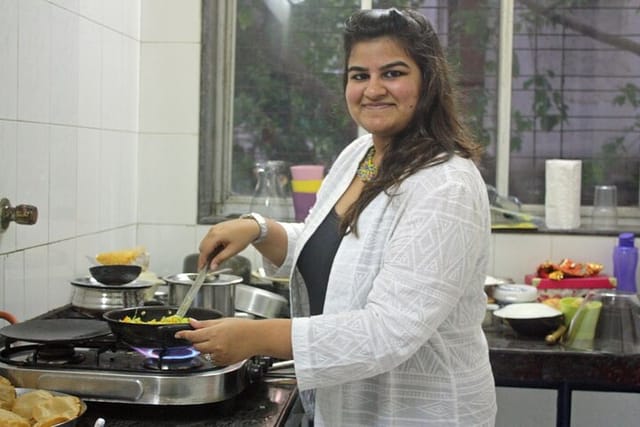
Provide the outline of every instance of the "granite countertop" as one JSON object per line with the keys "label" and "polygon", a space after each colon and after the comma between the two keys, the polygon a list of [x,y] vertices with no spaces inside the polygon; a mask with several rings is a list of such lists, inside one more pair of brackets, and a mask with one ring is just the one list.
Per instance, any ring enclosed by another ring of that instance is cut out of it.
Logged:
{"label": "granite countertop", "polygon": [[490,347],[490,358],[497,386],[557,388],[561,387],[569,389],[640,392],[640,352],[630,353],[619,353],[584,350],[573,350],[561,344],[548,345],[543,338],[536,339],[517,336],[507,325],[499,325],[485,332]]}

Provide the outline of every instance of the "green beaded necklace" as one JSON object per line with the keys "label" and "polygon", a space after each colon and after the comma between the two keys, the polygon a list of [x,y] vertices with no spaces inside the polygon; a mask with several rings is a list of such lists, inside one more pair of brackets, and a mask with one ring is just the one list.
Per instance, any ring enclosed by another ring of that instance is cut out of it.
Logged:
{"label": "green beaded necklace", "polygon": [[374,164],[373,159],[375,155],[375,146],[372,146],[368,151],[366,155],[359,165],[357,172],[357,176],[365,183],[371,181],[376,175],[378,171],[378,167]]}

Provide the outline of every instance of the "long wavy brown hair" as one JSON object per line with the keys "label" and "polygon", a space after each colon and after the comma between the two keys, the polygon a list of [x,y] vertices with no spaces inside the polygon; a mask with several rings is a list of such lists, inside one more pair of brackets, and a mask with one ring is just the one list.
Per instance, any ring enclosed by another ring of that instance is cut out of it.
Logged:
{"label": "long wavy brown hair", "polygon": [[340,223],[340,231],[344,234],[352,232],[357,236],[357,222],[361,213],[377,195],[399,185],[406,178],[421,169],[445,162],[455,154],[479,162],[483,148],[477,144],[461,118],[448,63],[436,33],[424,16],[413,10],[391,9],[358,10],[346,20],[344,34],[344,63],[343,89],[347,86],[349,59],[353,46],[360,42],[382,37],[392,38],[404,47],[407,53],[419,66],[422,78],[421,93],[413,118],[405,129],[394,136],[386,150],[377,175],[365,185],[359,197],[347,210]]}

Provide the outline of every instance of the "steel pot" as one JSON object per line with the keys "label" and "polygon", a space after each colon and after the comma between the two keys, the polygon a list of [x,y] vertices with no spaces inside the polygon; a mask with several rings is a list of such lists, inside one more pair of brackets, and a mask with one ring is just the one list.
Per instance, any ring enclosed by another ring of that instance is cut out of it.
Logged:
{"label": "steel pot", "polygon": [[288,316],[288,303],[287,299],[280,295],[253,286],[242,284],[238,284],[235,288],[235,308],[239,311],[247,313],[264,318],[274,318]]}
{"label": "steel pot", "polygon": [[[251,263],[249,259],[240,255],[236,255],[220,263],[217,269],[231,268],[230,274],[241,276],[243,280],[243,283],[250,283],[251,279]],[[197,273],[198,271],[197,264],[199,256],[198,252],[193,254],[190,254],[185,257],[183,263],[183,273]]]}
{"label": "steel pot", "polygon": [[82,278],[71,281],[72,289],[71,305],[81,312],[94,317],[101,317],[105,312],[116,309],[141,306],[145,301],[147,290],[153,286],[151,282],[137,281],[123,285],[103,285],[91,278]]}
{"label": "steel pot", "polygon": [[[236,275],[226,274],[208,274],[201,288],[196,295],[192,303],[191,307],[219,310],[226,317],[233,317],[235,313],[235,286],[242,282],[242,277]],[[197,277],[197,273],[181,273],[173,275],[164,278],[169,290],[169,305],[179,306]]]}

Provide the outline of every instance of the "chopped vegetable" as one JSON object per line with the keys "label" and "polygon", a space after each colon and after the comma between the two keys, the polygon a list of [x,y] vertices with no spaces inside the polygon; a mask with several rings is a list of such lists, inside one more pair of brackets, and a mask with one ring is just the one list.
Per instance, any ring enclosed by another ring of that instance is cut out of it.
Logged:
{"label": "chopped vegetable", "polygon": [[176,316],[175,314],[170,316],[164,316],[160,319],[153,319],[145,321],[140,317],[138,316],[129,317],[131,316],[126,316],[119,321],[126,323],[141,324],[176,324],[189,323],[189,318],[185,317]]}

